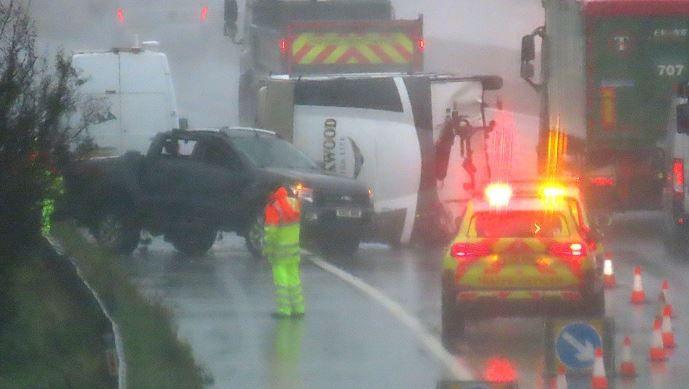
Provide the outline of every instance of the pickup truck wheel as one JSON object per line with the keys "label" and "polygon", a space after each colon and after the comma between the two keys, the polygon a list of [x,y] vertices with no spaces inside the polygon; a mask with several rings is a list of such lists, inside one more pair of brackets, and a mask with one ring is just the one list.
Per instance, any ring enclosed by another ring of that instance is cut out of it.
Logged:
{"label": "pickup truck wheel", "polygon": [[205,254],[213,245],[217,236],[217,230],[213,229],[203,229],[205,230],[191,231],[186,231],[182,233],[177,233],[169,235],[169,239],[177,251],[190,256],[200,256]]}
{"label": "pickup truck wheel", "polygon": [[354,255],[357,251],[359,247],[360,243],[360,238],[357,236],[344,236],[340,237],[332,237],[329,239],[324,239],[321,244],[322,248],[325,252],[330,253],[335,255],[350,256]]}
{"label": "pickup truck wheel", "polygon": [[263,256],[264,223],[264,219],[262,214],[258,213],[252,218],[249,226],[246,232],[245,239],[245,243],[248,249],[252,255],[256,258],[262,258]]}
{"label": "pickup truck wheel", "polygon": [[127,217],[125,211],[110,210],[106,210],[98,220],[94,232],[95,237],[99,245],[117,254],[130,254],[138,246],[140,238],[140,229],[130,217]]}

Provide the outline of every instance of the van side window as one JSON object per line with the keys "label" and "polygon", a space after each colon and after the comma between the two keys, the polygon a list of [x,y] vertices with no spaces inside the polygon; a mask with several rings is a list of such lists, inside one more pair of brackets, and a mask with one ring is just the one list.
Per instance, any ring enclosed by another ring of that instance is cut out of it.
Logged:
{"label": "van side window", "polygon": [[295,105],[301,105],[343,107],[357,108],[398,112],[402,112],[402,104],[397,87],[393,78],[355,79],[342,79],[310,81],[300,81],[295,84]]}

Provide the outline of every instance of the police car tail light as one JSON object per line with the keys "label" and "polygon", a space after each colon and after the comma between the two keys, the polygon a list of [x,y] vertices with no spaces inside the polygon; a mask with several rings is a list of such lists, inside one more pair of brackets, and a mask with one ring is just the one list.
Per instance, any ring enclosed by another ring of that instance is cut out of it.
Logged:
{"label": "police car tail light", "polygon": [[673,191],[675,196],[679,197],[684,195],[684,164],[683,159],[675,158],[673,161],[672,170],[672,174],[673,178],[672,182],[673,186]]}
{"label": "police car tail light", "polygon": [[491,207],[505,207],[508,205],[513,193],[512,189],[509,184],[501,183],[494,183],[496,184],[491,184],[486,187],[485,192],[486,199]]}
{"label": "police car tail light", "polygon": [[567,259],[570,258],[583,258],[586,254],[586,246],[584,243],[576,242],[569,242],[567,243],[554,243],[550,245],[549,250],[550,254],[558,257]]}
{"label": "police car tail light", "polygon": [[469,259],[473,259],[490,254],[490,248],[487,244],[481,243],[456,243],[451,246],[451,255],[458,260]]}

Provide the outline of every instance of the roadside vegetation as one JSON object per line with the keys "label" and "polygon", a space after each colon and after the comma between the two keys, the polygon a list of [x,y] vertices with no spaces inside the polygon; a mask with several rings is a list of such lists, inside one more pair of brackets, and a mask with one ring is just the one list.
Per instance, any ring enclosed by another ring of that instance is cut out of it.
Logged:
{"label": "roadside vegetation", "polygon": [[171,320],[170,312],[161,305],[150,301],[140,294],[128,278],[126,271],[121,266],[118,256],[108,253],[83,237],[71,222],[56,223],[53,234],[58,238],[66,252],[77,261],[86,279],[98,292],[121,329],[127,363],[127,378],[128,388],[200,388],[212,382],[212,378],[195,363],[189,346],[181,341]]}
{"label": "roadside vegetation", "polygon": [[0,327],[0,387],[27,388],[100,388],[115,387],[115,380],[109,374],[105,351],[107,347],[103,336],[109,331],[108,324],[93,301],[83,297],[71,278],[47,250],[34,249],[27,253],[21,253],[11,261],[5,262],[0,275],[2,294],[2,317]]}

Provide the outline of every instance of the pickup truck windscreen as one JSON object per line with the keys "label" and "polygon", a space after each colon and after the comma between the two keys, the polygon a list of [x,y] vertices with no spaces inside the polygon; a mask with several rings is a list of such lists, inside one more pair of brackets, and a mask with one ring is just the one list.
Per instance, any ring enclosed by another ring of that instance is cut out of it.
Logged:
{"label": "pickup truck windscreen", "polygon": [[255,165],[262,168],[268,167],[304,170],[321,170],[318,166],[304,154],[289,143],[281,139],[275,137],[259,136],[242,136],[238,137],[233,137],[231,141],[237,150],[242,153]]}

